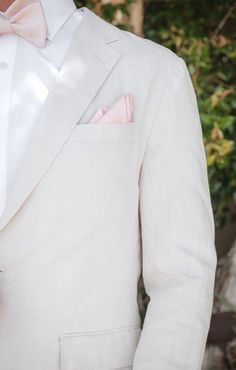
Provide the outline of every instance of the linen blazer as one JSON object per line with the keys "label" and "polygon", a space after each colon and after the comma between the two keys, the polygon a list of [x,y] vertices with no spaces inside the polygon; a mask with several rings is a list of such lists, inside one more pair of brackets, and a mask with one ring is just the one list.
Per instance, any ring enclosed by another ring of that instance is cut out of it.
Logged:
{"label": "linen blazer", "polygon": [[[185,61],[170,50],[154,42],[114,26],[83,6],[84,16],[74,36],[56,83],[45,104],[26,157],[9,198],[0,223],[0,370],[132,370],[200,370],[212,311],[214,282],[217,259],[214,242],[214,220],[209,190],[206,160],[201,125],[195,92]],[[132,122],[87,124],[100,105],[111,106],[125,93],[132,93],[134,101]],[[146,291],[150,298],[143,327],[141,323],[137,284],[142,272]]]}

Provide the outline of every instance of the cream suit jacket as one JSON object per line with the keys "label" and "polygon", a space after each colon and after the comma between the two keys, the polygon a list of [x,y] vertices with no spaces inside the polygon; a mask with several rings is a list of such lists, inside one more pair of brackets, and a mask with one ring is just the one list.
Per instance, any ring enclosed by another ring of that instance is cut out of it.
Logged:
{"label": "cream suit jacket", "polygon": [[[48,98],[27,155],[10,196],[0,223],[0,370],[7,370],[191,370],[200,370],[211,316],[216,263],[216,253],[214,243],[214,223],[209,191],[206,160],[195,92],[184,60],[165,47],[114,26],[84,6],[84,16],[75,34],[55,86]],[[100,105],[111,106],[125,93],[134,94],[133,121],[128,123],[109,123],[87,124]],[[142,271],[146,291],[150,298],[143,328],[141,324],[137,294],[137,282]]]}

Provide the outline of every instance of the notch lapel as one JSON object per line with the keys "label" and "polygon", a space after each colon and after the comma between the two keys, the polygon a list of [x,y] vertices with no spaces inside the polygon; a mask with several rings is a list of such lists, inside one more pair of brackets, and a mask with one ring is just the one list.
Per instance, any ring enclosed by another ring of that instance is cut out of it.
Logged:
{"label": "notch lapel", "polygon": [[58,77],[54,87],[49,94],[44,106],[43,113],[36,128],[26,157],[7,201],[7,204],[0,220],[0,232],[6,226],[27,199],[45,173],[56,158],[74,127],[80,120],[82,116],[122,55],[121,53],[110,46],[110,43],[120,39],[119,34],[115,27],[109,24],[86,7],[81,7],[84,15],[74,35]]}

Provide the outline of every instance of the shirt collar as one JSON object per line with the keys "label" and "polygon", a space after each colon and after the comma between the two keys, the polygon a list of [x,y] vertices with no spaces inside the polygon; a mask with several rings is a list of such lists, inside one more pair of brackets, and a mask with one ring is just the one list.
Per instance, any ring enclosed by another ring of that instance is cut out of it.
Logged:
{"label": "shirt collar", "polygon": [[51,64],[59,71],[64,61],[64,59],[75,32],[77,28],[79,23],[82,19],[83,15],[79,8],[78,10],[74,11],[73,13],[65,23],[61,27],[55,35],[52,41],[48,42],[44,48],[37,48],[38,52]]}
{"label": "shirt collar", "polygon": [[54,36],[61,27],[65,22],[72,14],[76,9],[76,7],[73,1],[74,0],[41,0],[41,2],[45,16],[48,30],[47,40],[52,40]]}

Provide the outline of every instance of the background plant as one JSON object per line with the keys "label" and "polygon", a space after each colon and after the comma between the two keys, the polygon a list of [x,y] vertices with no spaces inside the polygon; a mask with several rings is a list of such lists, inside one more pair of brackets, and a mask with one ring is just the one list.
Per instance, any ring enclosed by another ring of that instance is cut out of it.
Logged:
{"label": "background plant", "polygon": [[170,48],[185,60],[190,72],[197,96],[204,137],[205,147],[207,156],[210,187],[214,212],[216,227],[221,227],[227,223],[235,221],[236,217],[236,86],[236,4],[231,1],[175,1],[149,2],[146,7],[145,36]]}

